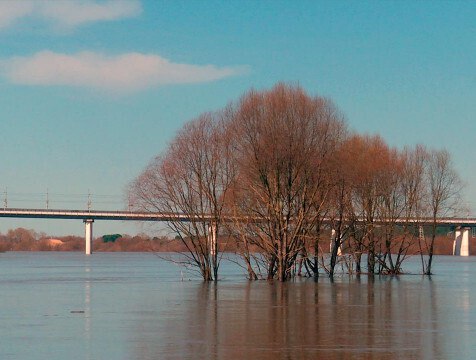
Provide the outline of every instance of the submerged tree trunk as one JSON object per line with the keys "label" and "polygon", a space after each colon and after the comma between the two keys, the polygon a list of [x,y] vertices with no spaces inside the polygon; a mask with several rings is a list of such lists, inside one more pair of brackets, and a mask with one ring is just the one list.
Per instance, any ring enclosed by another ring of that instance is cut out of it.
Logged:
{"label": "submerged tree trunk", "polygon": [[426,265],[426,269],[424,269],[424,275],[432,275],[432,263],[434,251],[434,245],[436,237],[436,227],[437,229],[436,217],[433,218],[432,231],[430,245],[428,251],[428,261]]}

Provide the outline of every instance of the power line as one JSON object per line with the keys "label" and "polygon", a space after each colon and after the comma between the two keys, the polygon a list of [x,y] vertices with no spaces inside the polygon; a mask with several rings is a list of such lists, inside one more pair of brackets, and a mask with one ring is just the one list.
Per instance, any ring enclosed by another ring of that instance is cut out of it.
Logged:
{"label": "power line", "polygon": [[119,195],[107,194],[95,194],[90,191],[87,193],[78,193],[50,192],[48,187],[45,192],[8,192],[5,186],[4,195],[4,207],[5,209],[17,203],[24,203],[39,204],[43,203],[46,209],[54,208],[54,204],[83,204],[88,210],[92,210],[93,203],[105,205],[119,205],[124,204],[124,197]]}

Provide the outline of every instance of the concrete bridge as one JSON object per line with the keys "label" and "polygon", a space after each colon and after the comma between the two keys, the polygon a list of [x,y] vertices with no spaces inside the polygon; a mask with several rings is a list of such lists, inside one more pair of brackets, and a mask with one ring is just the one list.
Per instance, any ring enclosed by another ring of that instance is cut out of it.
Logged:
{"label": "concrete bridge", "polygon": [[[11,208],[0,209],[0,217],[15,218],[32,218],[55,219],[73,219],[82,220],[85,225],[85,253],[89,256],[92,252],[93,226],[94,221],[99,220],[142,221],[158,221],[162,222],[173,221],[201,221],[208,222],[209,234],[209,241],[216,244],[216,227],[214,226],[212,217],[208,215],[192,217],[184,214],[176,213],[119,211],[81,210],[26,209]],[[453,255],[464,256],[469,256],[469,244],[470,232],[472,228],[476,228],[476,218],[458,217],[442,217],[437,220],[437,224],[441,226],[450,226],[455,227],[455,237],[453,245]],[[411,219],[398,219],[394,221],[398,224],[410,223],[420,227],[421,232],[424,225],[428,225],[432,223],[432,218],[413,218]],[[236,219],[234,216],[224,217],[224,221],[254,221],[250,218]],[[376,221],[375,224],[384,224],[385,221]],[[324,223],[331,223],[331,219],[325,220],[324,218]],[[210,247],[214,249],[215,245]]]}
{"label": "concrete bridge", "polygon": [[[0,217],[9,218],[51,219],[59,219],[82,220],[85,225],[85,253],[88,255],[92,254],[93,224],[95,220],[144,221],[157,221],[161,222],[174,221],[183,221],[185,222],[193,220],[193,218],[184,214],[174,213],[161,213],[122,211],[113,211],[75,210],[33,209],[9,208],[0,209]],[[209,241],[216,243],[216,227],[212,225],[211,217],[205,216],[198,216],[194,219],[196,220],[209,222]],[[216,247],[211,246],[212,250]]]}

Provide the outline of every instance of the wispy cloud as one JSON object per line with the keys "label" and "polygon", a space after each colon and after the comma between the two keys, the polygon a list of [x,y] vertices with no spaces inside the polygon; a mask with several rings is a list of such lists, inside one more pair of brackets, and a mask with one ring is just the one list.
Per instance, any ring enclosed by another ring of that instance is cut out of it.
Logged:
{"label": "wispy cloud", "polygon": [[116,93],[131,92],[162,85],[209,82],[232,76],[240,75],[247,71],[247,67],[218,67],[214,65],[199,65],[174,63],[158,55],[135,53],[128,53],[115,56],[110,56],[92,52],[81,52],[73,55],[56,53],[49,51],[42,51],[30,57],[14,57],[0,62],[0,68],[4,77],[15,84],[49,86],[53,85],[91,88]]}
{"label": "wispy cloud", "polygon": [[67,28],[72,28],[86,23],[100,21],[107,21],[136,16],[140,14],[142,10],[141,3],[137,0],[111,0],[107,1],[79,0],[58,0],[54,1],[36,0],[0,0],[0,29],[8,27],[25,18],[31,18],[51,22],[56,26]]}
{"label": "wispy cloud", "polygon": [[5,28],[13,24],[19,19],[32,14],[34,9],[34,5],[32,1],[23,1],[7,0],[5,1],[0,1],[0,29]]}

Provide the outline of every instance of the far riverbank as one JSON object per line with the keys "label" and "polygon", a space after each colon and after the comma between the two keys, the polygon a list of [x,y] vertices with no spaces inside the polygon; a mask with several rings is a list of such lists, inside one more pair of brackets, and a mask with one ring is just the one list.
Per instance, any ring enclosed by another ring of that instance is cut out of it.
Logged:
{"label": "far riverbank", "polygon": [[[37,233],[33,230],[18,228],[13,230],[9,230],[6,234],[0,234],[0,252],[11,251],[84,251],[85,246],[84,237],[70,235],[68,236],[51,236],[41,233]],[[129,235],[114,234],[112,235],[104,235],[93,240],[93,252],[186,252],[187,248],[180,240],[166,237],[151,237],[145,234]],[[453,237],[448,235],[446,236],[437,236],[435,243],[435,255],[451,255],[453,248]],[[220,251],[231,252],[237,252],[236,245],[233,241],[221,238],[219,242]],[[470,255],[476,255],[476,238],[470,238]],[[321,240],[321,252],[328,252],[329,248],[329,241]],[[417,243],[416,245],[409,248],[408,254],[412,255],[420,253]]]}

